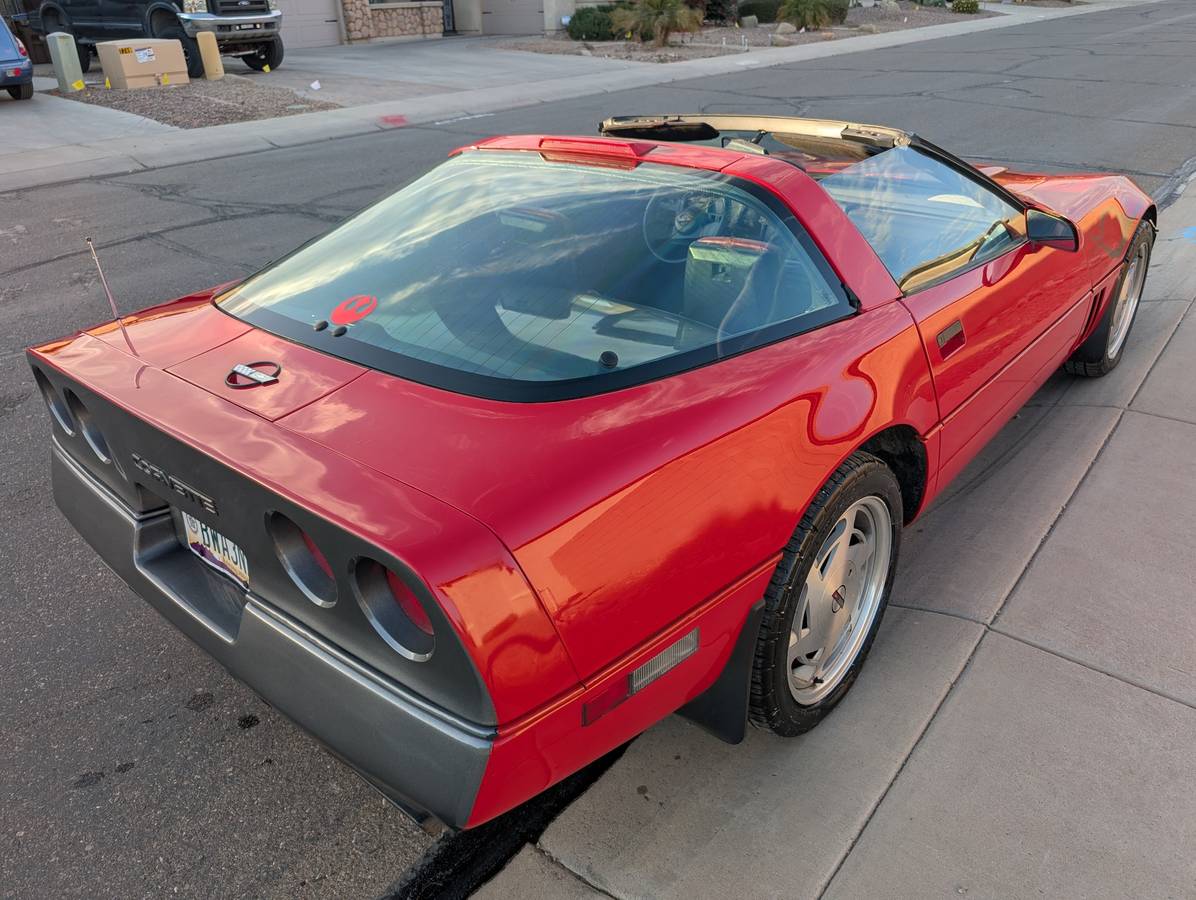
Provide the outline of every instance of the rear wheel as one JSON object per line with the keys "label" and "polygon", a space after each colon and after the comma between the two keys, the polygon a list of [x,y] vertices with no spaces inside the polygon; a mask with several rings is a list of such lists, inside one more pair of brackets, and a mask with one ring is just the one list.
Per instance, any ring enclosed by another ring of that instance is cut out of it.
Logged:
{"label": "rear wheel", "polygon": [[32,98],[34,92],[32,82],[20,85],[12,86],[7,88],[9,94],[15,100],[27,100]]}
{"label": "rear wheel", "polygon": [[1142,221],[1131,243],[1122,272],[1100,321],[1090,336],[1063,366],[1071,374],[1089,377],[1100,377],[1111,371],[1120,361],[1142,297],[1154,239],[1154,227],[1147,221]]}
{"label": "rear wheel", "polygon": [[786,737],[811,730],[847,693],[863,665],[881,621],[896,567],[903,511],[899,485],[893,473],[877,457],[861,452],[852,455],[827,482],[803,517],[785,550],[766,594],[765,614],[758,640],[751,684],[750,715],[752,723]]}
{"label": "rear wheel", "polygon": [[283,60],[284,54],[283,44],[281,38],[275,38],[261,46],[257,52],[242,57],[245,63],[252,69],[262,72],[267,66],[272,70],[277,69]]}
{"label": "rear wheel", "polygon": [[203,65],[197,42],[193,39],[187,36],[183,28],[177,24],[164,27],[155,36],[160,38],[178,40],[181,45],[189,79],[203,78],[204,72]]}

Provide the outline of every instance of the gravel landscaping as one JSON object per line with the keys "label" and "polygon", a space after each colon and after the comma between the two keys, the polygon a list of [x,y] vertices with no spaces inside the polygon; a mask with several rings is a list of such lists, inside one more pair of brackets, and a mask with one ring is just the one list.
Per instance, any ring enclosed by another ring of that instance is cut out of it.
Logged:
{"label": "gravel landscaping", "polygon": [[777,34],[777,24],[761,24],[755,27],[705,27],[699,32],[674,34],[669,45],[663,48],[631,41],[573,41],[564,33],[537,38],[522,38],[502,43],[504,49],[553,54],[579,55],[647,62],[664,63],[747,52],[768,48],[846,39],[863,35],[902,30],[993,16],[991,12],[968,14],[955,13],[945,8],[924,7],[909,0],[900,0],[900,10],[894,13],[875,8],[852,7],[845,24],[817,31]]}
{"label": "gravel landscaping", "polygon": [[295,115],[316,111],[339,108],[338,104],[300,96],[287,88],[264,85],[257,79],[252,80],[243,76],[227,75],[219,81],[197,80],[185,85],[129,90],[105,89],[101,84],[89,84],[84,91],[62,94],[56,90],[50,93],[72,100],[103,106],[139,115],[165,124],[187,129]]}

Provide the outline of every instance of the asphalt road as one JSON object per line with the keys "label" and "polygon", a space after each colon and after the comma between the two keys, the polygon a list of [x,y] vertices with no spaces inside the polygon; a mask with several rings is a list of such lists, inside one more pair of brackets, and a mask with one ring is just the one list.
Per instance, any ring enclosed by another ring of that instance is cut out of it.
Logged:
{"label": "asphalt road", "polygon": [[533,107],[435,128],[424,127],[0,195],[0,681],[0,896],[373,896],[385,890],[430,843],[344,768],[171,629],[109,573],[53,509],[48,481],[46,416],[21,356],[21,347],[108,317],[82,237],[94,235],[118,300],[126,311],[246,273],[421,173],[456,146],[483,135],[514,131],[591,131],[604,115],[660,111],[740,111],[821,116],[891,124],[913,130],[964,155],[1047,169],[1104,169],[1125,172],[1164,199],[1191,169],[1196,137],[1196,8],[1187,0],[1174,1],[770,69],[705,82],[683,83]]}

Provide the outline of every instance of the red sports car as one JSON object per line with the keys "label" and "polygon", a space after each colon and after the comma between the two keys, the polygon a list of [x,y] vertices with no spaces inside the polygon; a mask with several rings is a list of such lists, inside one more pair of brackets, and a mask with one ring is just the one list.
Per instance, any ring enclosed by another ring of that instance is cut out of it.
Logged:
{"label": "red sports car", "polygon": [[749,723],[789,736],[814,727],[850,690],[877,632],[907,526],[1056,369],[1101,376],[1118,364],[1134,319],[1155,234],[1156,208],[1129,179],[1108,175],[1033,175],[971,165],[896,128],[749,115],[611,118],[596,137],[508,136],[464,147],[430,173],[243,281],[176,300],[30,350],[27,356],[51,414],[53,485],[57,504],[111,568],[190,638],[412,814],[467,829],[511,809],[677,710],[734,743]]}

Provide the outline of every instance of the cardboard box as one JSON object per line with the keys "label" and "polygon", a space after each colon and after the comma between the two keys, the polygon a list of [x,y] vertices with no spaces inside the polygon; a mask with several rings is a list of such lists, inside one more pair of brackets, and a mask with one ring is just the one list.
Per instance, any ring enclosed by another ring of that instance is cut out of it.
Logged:
{"label": "cardboard box", "polygon": [[180,41],[173,39],[133,38],[97,43],[96,47],[104,74],[114,89],[131,89],[190,83]]}

